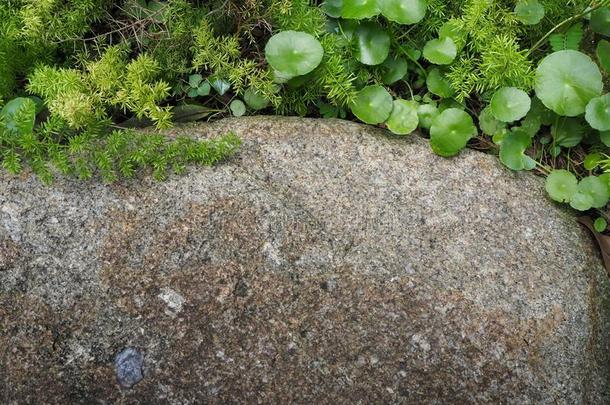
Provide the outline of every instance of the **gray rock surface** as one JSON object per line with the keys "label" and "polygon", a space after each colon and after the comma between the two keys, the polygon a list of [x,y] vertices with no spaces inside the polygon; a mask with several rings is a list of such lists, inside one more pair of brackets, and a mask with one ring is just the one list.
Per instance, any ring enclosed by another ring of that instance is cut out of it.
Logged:
{"label": "gray rock surface", "polygon": [[[435,157],[422,137],[390,137],[383,131],[347,122],[264,117],[230,120],[172,131],[207,136],[233,130],[245,139],[240,154],[216,168],[196,168],[159,184],[147,177],[112,185],[62,180],[47,188],[30,177],[0,174],[0,404],[111,404],[292,403],[313,404],[426,403],[607,404],[610,381],[609,283],[592,239],[570,214],[546,200],[541,180],[531,174],[508,172],[494,157],[468,150],[451,160]],[[144,378],[131,388],[122,387],[114,365],[118,354],[133,346],[144,356],[128,370]]]}

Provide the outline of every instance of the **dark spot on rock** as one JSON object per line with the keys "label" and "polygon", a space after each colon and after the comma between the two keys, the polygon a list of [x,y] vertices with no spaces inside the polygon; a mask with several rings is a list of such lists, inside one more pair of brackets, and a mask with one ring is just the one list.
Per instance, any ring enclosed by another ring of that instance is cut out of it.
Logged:
{"label": "dark spot on rock", "polygon": [[115,358],[115,370],[118,382],[122,387],[130,388],[139,382],[143,379],[143,373],[142,369],[143,365],[143,354],[138,348],[128,347],[121,351]]}
{"label": "dark spot on rock", "polygon": [[237,296],[242,297],[246,297],[248,293],[249,288],[248,284],[245,280],[241,279],[235,284],[234,294]]}

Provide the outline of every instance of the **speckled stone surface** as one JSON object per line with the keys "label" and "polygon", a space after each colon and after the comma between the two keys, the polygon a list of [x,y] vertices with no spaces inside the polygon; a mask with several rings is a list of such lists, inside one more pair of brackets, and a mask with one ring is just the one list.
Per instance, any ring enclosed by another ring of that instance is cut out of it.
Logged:
{"label": "speckled stone surface", "polygon": [[[468,150],[452,160],[435,157],[420,137],[395,138],[380,130],[344,122],[265,117],[230,120],[172,131],[207,136],[233,130],[245,139],[240,154],[216,168],[191,168],[188,174],[157,183],[147,177],[112,185],[62,180],[46,188],[30,177],[0,174],[0,404],[231,404],[370,404],[375,403],[604,404],[610,387],[610,318],[608,280],[591,237],[569,214],[546,199],[540,179],[528,173],[509,173],[494,157]],[[137,383],[128,389],[116,377],[117,356],[129,347],[141,355],[127,370]]]}

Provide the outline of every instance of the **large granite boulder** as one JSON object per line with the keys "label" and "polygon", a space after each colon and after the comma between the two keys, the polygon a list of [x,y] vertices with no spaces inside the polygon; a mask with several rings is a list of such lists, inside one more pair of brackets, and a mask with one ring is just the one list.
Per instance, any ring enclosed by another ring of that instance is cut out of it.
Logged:
{"label": "large granite boulder", "polygon": [[215,168],[191,168],[188,174],[157,183],[148,177],[112,185],[62,180],[47,188],[28,175],[0,178],[0,404],[201,404],[205,403],[318,404],[428,403],[595,404],[607,403],[610,383],[610,314],[608,280],[592,238],[570,214],[546,199],[541,180],[531,174],[506,171],[495,157],[467,150],[452,160],[435,157],[422,137],[392,137],[383,131],[343,121],[263,118],[232,119],[173,131],[208,136],[234,130],[245,142],[238,156]]}

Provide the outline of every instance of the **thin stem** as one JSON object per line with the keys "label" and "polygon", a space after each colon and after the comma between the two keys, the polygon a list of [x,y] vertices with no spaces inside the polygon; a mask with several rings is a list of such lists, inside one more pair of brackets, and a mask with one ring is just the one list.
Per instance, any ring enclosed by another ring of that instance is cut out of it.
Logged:
{"label": "thin stem", "polygon": [[602,7],[609,2],[603,1],[598,4],[590,8],[588,8],[584,11],[561,22],[554,27],[549,31],[537,42],[530,48],[526,54],[526,57],[530,56],[533,52],[539,48],[554,32],[566,25],[573,22],[579,20],[585,16]]}

